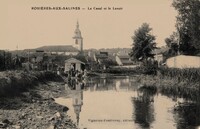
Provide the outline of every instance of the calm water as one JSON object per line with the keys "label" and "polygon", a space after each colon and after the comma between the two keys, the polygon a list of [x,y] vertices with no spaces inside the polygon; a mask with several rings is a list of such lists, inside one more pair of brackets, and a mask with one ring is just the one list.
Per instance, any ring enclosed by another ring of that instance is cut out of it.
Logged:
{"label": "calm water", "polygon": [[65,84],[66,91],[64,96],[56,99],[56,102],[63,105],[69,107],[68,115],[70,115],[73,121],[75,121],[77,125],[80,129],[151,129],[200,129],[200,106],[194,102],[175,97],[171,98],[161,94],[157,89],[140,90],[140,85],[134,79],[134,77],[126,77],[97,78],[93,78],[83,82],[72,81],[70,84]]}

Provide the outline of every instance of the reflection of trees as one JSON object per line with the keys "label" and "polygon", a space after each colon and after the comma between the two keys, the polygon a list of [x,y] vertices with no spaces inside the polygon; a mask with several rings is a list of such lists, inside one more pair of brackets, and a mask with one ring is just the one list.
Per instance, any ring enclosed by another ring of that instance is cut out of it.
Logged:
{"label": "reflection of trees", "polygon": [[185,102],[185,103],[180,104],[176,107],[174,109],[175,120],[177,124],[177,129],[191,129],[195,128],[200,125],[200,104],[194,103],[189,103]]}
{"label": "reflection of trees", "polygon": [[171,87],[169,86],[167,87],[162,87],[160,91],[163,95],[168,96],[168,97],[174,99],[172,100],[177,100],[177,98],[184,98],[186,100],[190,100],[199,102],[200,97],[199,90],[198,90],[194,88],[184,88],[181,86],[175,86],[177,87],[171,86]]}
{"label": "reflection of trees", "polygon": [[132,100],[134,108],[133,118],[137,124],[138,123],[142,128],[150,128],[151,123],[155,120],[154,115],[154,109],[153,105],[154,99],[154,95],[156,94],[157,90],[155,89],[140,89],[138,92],[138,96],[133,98]]}

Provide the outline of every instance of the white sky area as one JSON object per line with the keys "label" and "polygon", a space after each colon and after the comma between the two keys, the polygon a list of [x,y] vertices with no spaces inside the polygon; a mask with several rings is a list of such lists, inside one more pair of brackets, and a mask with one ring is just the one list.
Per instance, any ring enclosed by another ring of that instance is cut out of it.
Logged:
{"label": "white sky area", "polygon": [[[171,5],[172,1],[170,0],[95,0],[23,0],[0,0],[0,14],[1,18],[0,25],[0,49],[15,50],[18,44],[18,49],[35,48],[46,45],[72,45],[74,42],[73,38],[77,20],[79,21],[83,39],[84,49],[93,48],[119,48],[117,47],[126,48],[131,48],[132,42],[131,36],[133,36],[135,30],[145,22],[150,24],[153,29],[153,33],[156,37],[157,46],[165,45],[164,39],[170,35],[175,30],[176,12]],[[31,7],[36,7],[46,6],[55,7],[53,6],[66,7],[76,7],[85,8],[85,10],[31,10]],[[122,7],[124,10],[88,10],[88,7],[111,7]]]}

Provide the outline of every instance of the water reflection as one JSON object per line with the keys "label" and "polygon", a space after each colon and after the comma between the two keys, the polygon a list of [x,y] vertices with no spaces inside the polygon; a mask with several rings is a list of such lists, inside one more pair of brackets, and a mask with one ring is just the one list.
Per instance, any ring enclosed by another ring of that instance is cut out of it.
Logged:
{"label": "water reflection", "polygon": [[139,89],[138,89],[137,93],[137,97],[133,97],[132,100],[134,108],[133,119],[134,117],[135,122],[139,124],[141,127],[142,128],[149,129],[151,127],[151,123],[155,120],[154,113],[154,107],[153,103],[154,101],[154,97],[157,92],[157,89],[151,88],[153,89],[147,89],[141,88]]}
{"label": "water reflection", "polygon": [[[66,93],[66,97],[56,99],[56,102],[68,106],[69,110],[68,114],[76,121],[78,127],[82,129],[122,129],[120,128],[129,129],[148,129],[152,128],[157,129],[161,128],[165,129],[197,129],[200,124],[200,104],[193,101],[189,101],[181,99],[173,94],[173,98],[172,99],[169,91],[164,93],[156,88],[152,87],[148,88],[143,87],[135,81],[134,77],[114,77],[112,78],[91,78],[87,80],[78,80],[74,79],[67,81],[69,82],[65,85]],[[105,120],[117,120],[112,122],[105,122]],[[91,120],[96,120],[96,122],[91,122]],[[128,120],[125,123],[124,120]]]}
{"label": "water reflection", "polygon": [[83,104],[83,91],[79,91],[76,95],[77,96],[73,96],[73,101],[74,113],[75,111],[77,122],[77,126],[79,123],[79,118],[81,117],[79,117],[81,110],[81,108]]}
{"label": "water reflection", "polygon": [[191,102],[182,102],[184,103],[179,103],[174,109],[174,116],[175,120],[177,123],[177,129],[198,129],[200,128],[199,124],[200,126],[200,104]]}
{"label": "water reflection", "polygon": [[175,101],[177,101],[177,98],[184,98],[186,100],[190,100],[198,102],[200,102],[200,89],[182,88],[184,87],[179,86],[175,87],[169,86],[168,87],[164,87],[159,91],[163,94],[171,98]]}

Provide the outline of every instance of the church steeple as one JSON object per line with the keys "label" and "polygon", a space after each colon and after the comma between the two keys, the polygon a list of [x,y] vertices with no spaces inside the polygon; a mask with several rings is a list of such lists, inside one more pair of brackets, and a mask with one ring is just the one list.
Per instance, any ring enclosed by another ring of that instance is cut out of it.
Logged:
{"label": "church steeple", "polygon": [[79,29],[79,23],[77,19],[77,22],[76,29]]}
{"label": "church steeple", "polygon": [[73,38],[75,41],[74,47],[78,49],[78,50],[82,52],[83,50],[83,40],[80,29],[79,28],[79,23],[77,20],[76,28],[74,32],[74,37]]}

